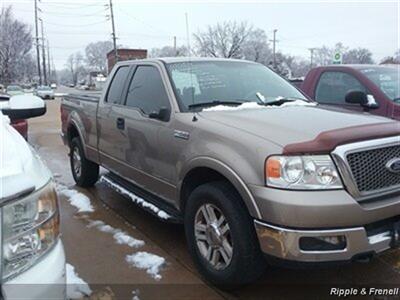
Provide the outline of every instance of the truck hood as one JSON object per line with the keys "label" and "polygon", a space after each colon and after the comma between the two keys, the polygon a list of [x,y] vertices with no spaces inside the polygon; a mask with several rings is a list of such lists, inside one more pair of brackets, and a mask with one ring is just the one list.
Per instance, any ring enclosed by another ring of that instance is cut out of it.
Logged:
{"label": "truck hood", "polygon": [[9,119],[0,112],[0,134],[1,138],[0,153],[0,200],[8,199],[21,193],[28,190],[41,188],[44,185],[50,180],[51,174],[45,165],[35,152],[27,143],[17,131],[9,125]]}
{"label": "truck hood", "polygon": [[265,139],[273,143],[283,147],[289,144],[304,142],[315,139],[322,132],[355,126],[360,126],[381,123],[389,123],[394,121],[389,119],[372,115],[365,113],[357,113],[349,111],[333,111],[323,107],[317,106],[287,106],[283,107],[271,106],[248,109],[226,110],[216,110],[204,111],[199,114],[204,118],[231,127]]}

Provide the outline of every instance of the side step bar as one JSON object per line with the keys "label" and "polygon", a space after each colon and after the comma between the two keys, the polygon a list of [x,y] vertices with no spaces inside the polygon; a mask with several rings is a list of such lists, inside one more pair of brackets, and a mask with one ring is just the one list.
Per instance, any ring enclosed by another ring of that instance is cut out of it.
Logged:
{"label": "side step bar", "polygon": [[100,177],[100,182],[102,182],[123,196],[153,215],[162,220],[173,223],[183,223],[183,218],[180,212],[172,206],[168,204],[160,198],[154,195],[131,183],[115,174],[111,173],[108,173]]}

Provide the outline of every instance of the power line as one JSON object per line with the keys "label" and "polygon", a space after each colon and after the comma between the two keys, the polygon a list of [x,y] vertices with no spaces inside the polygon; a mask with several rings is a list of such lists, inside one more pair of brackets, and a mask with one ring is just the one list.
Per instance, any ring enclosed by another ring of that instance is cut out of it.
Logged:
{"label": "power line", "polygon": [[101,10],[93,13],[87,14],[66,13],[62,13],[53,11],[49,11],[46,9],[41,11],[44,13],[49,15],[47,16],[61,16],[78,17],[99,17],[99,14],[103,13],[107,10],[103,9]]}
{"label": "power line", "polygon": [[72,25],[70,24],[66,24],[54,23],[46,21],[45,23],[51,25],[65,27],[84,27],[91,26],[95,25],[102,24],[106,23],[106,21],[102,21],[96,22],[85,24],[76,24]]}

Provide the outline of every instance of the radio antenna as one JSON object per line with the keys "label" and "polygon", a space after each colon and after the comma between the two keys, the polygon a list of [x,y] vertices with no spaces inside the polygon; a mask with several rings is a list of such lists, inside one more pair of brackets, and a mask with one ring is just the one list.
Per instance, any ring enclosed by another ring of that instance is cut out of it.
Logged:
{"label": "radio antenna", "polygon": [[[193,80],[193,72],[192,68],[191,51],[190,39],[189,28],[188,14],[186,11],[185,15],[186,23],[186,34],[188,51],[189,67],[190,76],[191,88],[191,92],[192,104],[195,104],[194,97],[195,89],[194,91]],[[197,121],[196,113],[194,111],[193,119],[192,119],[194,122]]]}

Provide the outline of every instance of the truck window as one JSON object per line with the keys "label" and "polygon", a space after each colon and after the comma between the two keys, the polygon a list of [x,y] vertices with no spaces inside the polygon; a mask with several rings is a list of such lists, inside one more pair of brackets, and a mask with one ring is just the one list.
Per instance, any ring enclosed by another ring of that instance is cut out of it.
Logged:
{"label": "truck window", "polygon": [[355,90],[360,91],[367,92],[366,88],[353,76],[349,74],[343,72],[333,71],[329,71],[323,73],[320,78],[317,86],[315,96],[315,100],[320,103],[335,104],[345,104],[345,95],[350,91]]}
{"label": "truck window", "polygon": [[119,67],[114,76],[110,85],[106,100],[106,102],[110,103],[111,104],[121,104],[121,97],[124,85],[128,75],[129,70],[129,66],[123,66]]}
{"label": "truck window", "polygon": [[126,106],[138,108],[145,114],[148,114],[152,112],[157,111],[162,107],[170,107],[169,102],[161,76],[156,67],[150,66],[139,66],[135,72],[129,86],[126,101]]}

